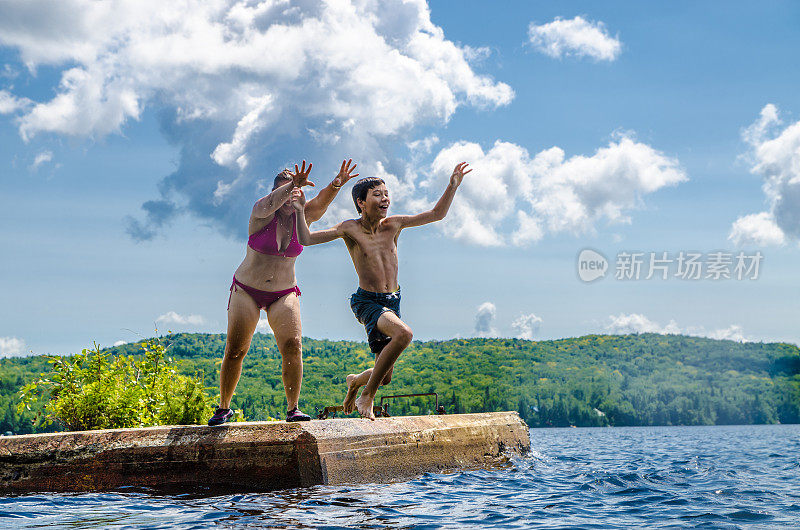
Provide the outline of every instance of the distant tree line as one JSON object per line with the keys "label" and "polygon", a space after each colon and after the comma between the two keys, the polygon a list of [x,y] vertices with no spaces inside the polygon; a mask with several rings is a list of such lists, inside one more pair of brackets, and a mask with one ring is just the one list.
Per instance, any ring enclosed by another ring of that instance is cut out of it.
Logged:
{"label": "distant tree line", "polygon": [[[678,335],[636,334],[632,335],[595,335],[551,341],[531,341],[515,339],[462,339],[413,343],[397,362],[391,384],[378,393],[382,395],[437,391],[447,413],[516,410],[530,426],[602,426],[800,423],[800,351],[797,346],[783,343],[744,343]],[[300,407],[310,413],[327,405],[340,404],[345,394],[345,376],[370,366],[374,360],[365,343],[304,339],[304,376]],[[281,378],[280,358],[272,335],[255,334],[232,405],[249,420],[284,418],[286,404]],[[180,373],[199,378],[211,393],[217,393],[218,373],[226,337],[221,334],[171,334],[161,338]],[[46,429],[32,424],[31,412],[16,413],[20,389],[48,368],[42,357],[0,359],[0,431],[24,433]],[[433,401],[425,397],[392,401],[391,412],[396,415],[433,413]],[[107,349],[114,354],[142,355],[142,342]]]}

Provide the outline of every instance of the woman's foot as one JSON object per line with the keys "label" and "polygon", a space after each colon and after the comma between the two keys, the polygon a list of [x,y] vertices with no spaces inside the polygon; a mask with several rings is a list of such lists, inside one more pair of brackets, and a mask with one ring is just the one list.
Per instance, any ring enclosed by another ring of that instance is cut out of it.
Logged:
{"label": "woman's foot", "polygon": [[310,421],[311,417],[301,412],[296,406],[295,408],[287,412],[286,421],[289,422]]}
{"label": "woman's foot", "polygon": [[232,409],[218,408],[212,417],[208,422],[208,426],[214,426],[222,424],[228,422],[232,419],[234,415],[234,411]]}

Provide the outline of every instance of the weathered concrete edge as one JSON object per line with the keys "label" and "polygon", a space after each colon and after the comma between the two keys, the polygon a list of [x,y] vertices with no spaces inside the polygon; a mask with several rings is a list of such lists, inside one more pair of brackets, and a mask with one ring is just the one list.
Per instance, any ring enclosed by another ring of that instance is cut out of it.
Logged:
{"label": "weathered concrete edge", "polygon": [[505,450],[524,454],[529,448],[528,429],[516,413],[479,414],[388,418],[375,421],[344,419],[295,424],[283,422],[255,422],[231,424],[217,427],[185,426],[43,434],[0,438],[0,491],[104,491],[126,486],[231,487],[255,491],[322,484],[381,482],[414,476],[425,472],[492,465]]}
{"label": "weathered concrete edge", "polygon": [[0,439],[0,491],[102,491],[131,486],[166,488],[174,487],[259,490],[268,490],[301,485],[297,470],[297,440],[303,431],[299,425],[282,422],[247,422],[214,427],[202,426],[169,426],[132,429],[120,429],[17,436]]}
{"label": "weathered concrete edge", "polygon": [[335,484],[396,481],[430,472],[491,467],[504,463],[510,454],[522,455],[530,450],[529,428],[515,411],[494,413],[387,418],[362,426],[357,430],[348,429],[346,424],[340,422],[330,423],[315,422],[306,428],[313,432],[325,484]]}

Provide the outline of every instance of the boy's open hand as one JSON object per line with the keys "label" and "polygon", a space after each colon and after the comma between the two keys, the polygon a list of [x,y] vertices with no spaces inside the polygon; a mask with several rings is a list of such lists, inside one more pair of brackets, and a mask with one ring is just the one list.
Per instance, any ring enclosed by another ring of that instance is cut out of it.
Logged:
{"label": "boy's open hand", "polygon": [[293,208],[298,212],[303,210],[306,203],[306,199],[303,191],[299,188],[294,188],[291,193],[290,198],[290,202]]}
{"label": "boy's open hand", "polygon": [[472,169],[465,170],[468,165],[466,162],[462,162],[455,167],[450,180],[451,185],[458,186],[460,185],[463,179],[464,175],[472,171]]}
{"label": "boy's open hand", "polygon": [[358,165],[353,163],[351,168],[352,159],[342,161],[340,171],[333,181],[333,185],[337,188],[343,186],[346,182],[352,178],[356,177],[360,174],[351,174]]}
{"label": "boy's open hand", "polygon": [[302,163],[302,168],[298,168],[298,165],[295,164],[295,169],[294,173],[289,172],[289,176],[291,177],[295,188],[300,188],[304,186],[314,186],[314,183],[308,181],[308,177],[312,168],[313,164],[309,163],[307,170],[306,167],[306,162],[304,159]]}

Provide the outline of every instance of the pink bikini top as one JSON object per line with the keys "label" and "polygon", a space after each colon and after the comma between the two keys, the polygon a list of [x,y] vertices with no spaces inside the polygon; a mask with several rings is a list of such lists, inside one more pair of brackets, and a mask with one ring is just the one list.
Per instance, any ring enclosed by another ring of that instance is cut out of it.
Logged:
{"label": "pink bikini top", "polygon": [[293,258],[299,255],[303,251],[303,246],[299,243],[297,235],[297,220],[296,215],[294,212],[292,216],[294,221],[292,237],[286,249],[282,253],[278,248],[276,228],[278,220],[276,214],[270,222],[260,230],[249,236],[248,242],[248,246],[259,253],[270,255]]}

